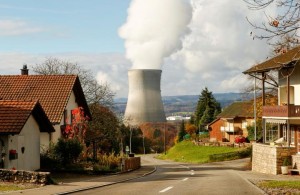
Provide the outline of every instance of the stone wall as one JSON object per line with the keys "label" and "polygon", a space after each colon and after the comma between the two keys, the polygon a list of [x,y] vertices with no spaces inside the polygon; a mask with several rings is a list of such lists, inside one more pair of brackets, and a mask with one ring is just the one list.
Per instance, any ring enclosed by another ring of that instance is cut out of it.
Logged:
{"label": "stone wall", "polygon": [[252,161],[252,171],[260,172],[263,173],[272,174],[276,175],[281,173],[281,167],[283,163],[284,158],[294,155],[296,152],[296,148],[294,147],[286,147],[272,146],[264,144],[255,143],[253,144]]}
{"label": "stone wall", "polygon": [[45,185],[49,183],[49,179],[50,173],[48,172],[38,172],[30,171],[16,170],[0,169],[0,181],[5,182],[24,183],[31,183],[36,184]]}

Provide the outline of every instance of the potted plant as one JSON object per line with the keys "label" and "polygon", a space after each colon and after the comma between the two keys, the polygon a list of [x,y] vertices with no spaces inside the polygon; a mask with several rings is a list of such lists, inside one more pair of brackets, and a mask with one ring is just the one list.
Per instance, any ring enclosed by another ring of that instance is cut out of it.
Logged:
{"label": "potted plant", "polygon": [[281,167],[281,171],[283,175],[289,174],[288,173],[289,166],[291,166],[291,162],[290,158],[286,157],[283,161],[283,163]]}

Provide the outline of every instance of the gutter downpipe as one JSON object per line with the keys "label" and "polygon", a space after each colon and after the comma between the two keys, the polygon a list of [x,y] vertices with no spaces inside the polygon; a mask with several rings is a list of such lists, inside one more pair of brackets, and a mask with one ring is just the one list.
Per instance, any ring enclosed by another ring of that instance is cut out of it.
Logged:
{"label": "gutter downpipe", "polygon": [[[262,72],[262,106],[265,106],[265,72]],[[263,139],[263,143],[266,143],[266,123],[264,118],[262,118],[263,132],[263,136],[264,134]]]}
{"label": "gutter downpipe", "polygon": [[290,79],[288,74],[287,79],[287,115],[288,113],[287,122],[287,141],[289,148],[290,146],[290,134],[291,136],[290,127],[289,121],[290,111]]}

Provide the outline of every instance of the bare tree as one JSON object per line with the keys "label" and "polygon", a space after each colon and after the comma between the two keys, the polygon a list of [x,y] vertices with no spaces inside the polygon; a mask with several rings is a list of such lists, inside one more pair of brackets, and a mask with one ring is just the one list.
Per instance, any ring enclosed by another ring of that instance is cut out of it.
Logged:
{"label": "bare tree", "polygon": [[260,24],[256,24],[251,21],[247,18],[248,22],[257,30],[261,30],[265,32],[258,35],[253,35],[253,40],[254,38],[263,39],[267,39],[269,44],[274,46],[275,53],[284,53],[291,48],[296,46],[300,44],[298,31],[300,27],[300,0],[244,0],[247,4],[249,9],[254,10],[265,10],[267,7],[275,5],[277,9],[276,15],[272,16],[265,13],[268,23],[263,22]]}
{"label": "bare tree", "polygon": [[38,74],[48,75],[51,74],[71,74],[78,75],[88,104],[99,103],[107,107],[113,107],[113,102],[114,92],[110,88],[109,83],[103,83],[99,84],[96,80],[91,71],[82,67],[79,64],[66,61],[51,57],[48,57],[44,62],[40,64],[36,64],[36,65],[32,67],[33,71]]}

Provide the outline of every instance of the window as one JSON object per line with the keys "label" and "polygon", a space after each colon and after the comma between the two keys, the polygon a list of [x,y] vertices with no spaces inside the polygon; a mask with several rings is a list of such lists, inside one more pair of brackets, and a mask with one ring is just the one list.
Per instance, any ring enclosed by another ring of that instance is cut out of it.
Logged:
{"label": "window", "polygon": [[248,124],[247,125],[247,121],[245,120],[243,120],[242,123],[242,129],[246,129]]}
{"label": "window", "polygon": [[294,145],[295,143],[295,129],[292,125],[291,130],[291,144]]}
{"label": "window", "polygon": [[74,115],[75,115],[74,111],[76,109],[74,109],[72,110],[71,111],[71,124],[73,124],[74,120]]}
{"label": "window", "polygon": [[287,141],[287,130],[286,125],[283,125],[282,127],[283,131],[283,135],[284,141]]}
{"label": "window", "polygon": [[68,114],[66,108],[64,111],[64,125],[68,124]]}
{"label": "window", "polygon": [[278,132],[279,124],[277,124],[267,123],[266,126],[266,142],[273,142],[278,139]]}

